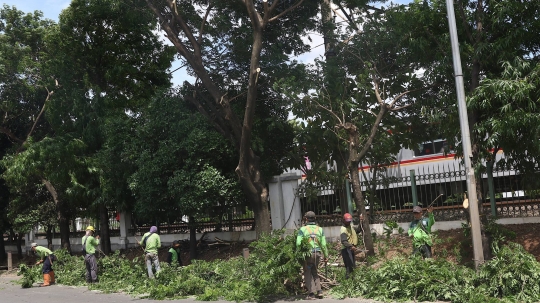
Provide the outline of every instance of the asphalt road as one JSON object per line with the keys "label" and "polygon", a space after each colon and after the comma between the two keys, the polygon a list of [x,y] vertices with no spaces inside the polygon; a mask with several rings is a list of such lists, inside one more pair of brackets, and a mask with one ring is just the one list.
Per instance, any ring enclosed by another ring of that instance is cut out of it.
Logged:
{"label": "asphalt road", "polygon": [[[96,302],[119,303],[133,302],[148,303],[167,303],[171,302],[186,303],[201,303],[201,301],[197,301],[193,299],[171,300],[162,301],[156,300],[139,299],[123,294],[106,294],[89,290],[85,287],[75,287],[60,285],[55,285],[47,287],[35,287],[23,289],[20,284],[15,283],[20,277],[12,275],[2,275],[0,278],[0,302],[3,303],[51,303],[68,302],[85,303]],[[352,299],[340,300],[331,299],[307,300],[296,300],[296,297],[289,300],[274,301],[273,303],[285,303],[293,301],[297,302],[324,303],[374,303],[377,301],[369,300]],[[219,303],[231,303],[227,301],[213,301]]]}
{"label": "asphalt road", "polygon": [[[55,285],[47,287],[35,287],[24,289],[20,285],[14,282],[20,278],[14,275],[0,275],[0,303],[62,303],[60,302],[91,303],[99,302],[116,303],[136,302],[145,303],[167,303],[171,302],[180,303],[200,303],[203,301],[197,301],[191,298],[179,300],[168,300],[164,301],[141,299],[122,294],[105,294],[95,291],[91,291],[84,287],[75,287],[60,285]],[[292,301],[296,302],[325,303],[379,303],[378,301],[358,299],[351,299],[339,300],[326,298],[315,300],[300,300],[297,298],[289,298],[291,299],[274,301],[271,303],[289,303]],[[232,303],[227,301],[212,301],[218,303]]]}

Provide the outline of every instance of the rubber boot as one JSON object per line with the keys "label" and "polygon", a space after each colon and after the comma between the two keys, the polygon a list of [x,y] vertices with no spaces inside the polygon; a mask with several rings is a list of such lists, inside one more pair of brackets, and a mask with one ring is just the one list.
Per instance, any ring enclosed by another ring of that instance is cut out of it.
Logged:
{"label": "rubber boot", "polygon": [[51,277],[49,273],[45,273],[44,275],[43,273],[43,279],[44,283],[39,286],[42,287],[50,286]]}
{"label": "rubber boot", "polygon": [[54,271],[50,271],[49,273],[50,277],[50,285],[56,284],[55,283],[55,275]]}

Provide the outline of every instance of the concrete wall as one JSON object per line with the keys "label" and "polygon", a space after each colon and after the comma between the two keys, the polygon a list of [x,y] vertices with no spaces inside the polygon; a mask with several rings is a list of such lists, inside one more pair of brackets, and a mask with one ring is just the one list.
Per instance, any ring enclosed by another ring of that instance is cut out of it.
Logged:
{"label": "concrete wall", "polygon": [[[255,231],[244,231],[240,232],[225,232],[207,233],[207,240],[214,241],[216,237],[222,240],[231,241],[244,241],[248,242],[256,239]],[[505,225],[532,223],[540,223],[540,217],[527,217],[523,218],[505,218],[497,220],[497,223]],[[433,231],[440,230],[444,230],[461,229],[462,225],[466,221],[443,221],[441,222],[436,222],[432,229]],[[333,226],[329,227],[324,227],[324,232],[328,242],[334,243],[339,241],[340,231],[340,226]],[[189,239],[189,234],[166,234],[161,236],[162,247],[170,246],[174,240],[180,240]],[[120,237],[112,237],[111,241],[112,251],[126,248],[126,246],[120,244]],[[384,224],[373,224],[370,226],[372,234],[374,232],[382,236],[384,232]],[[71,239],[70,242],[74,251],[81,251],[81,239]],[[137,241],[141,238],[129,236],[127,239],[127,247],[131,248],[137,246]],[[60,249],[60,239],[53,239],[53,250]],[[47,239],[39,239],[34,241],[42,246],[47,246]],[[16,252],[17,250],[15,245],[6,245],[6,251]],[[398,223],[406,232],[408,228],[408,223]],[[287,234],[291,234],[295,229],[287,229]],[[27,247],[23,247],[23,254],[30,249]],[[202,234],[197,234],[198,240]]]}
{"label": "concrete wall", "polygon": [[[223,232],[207,233],[205,238],[209,241],[215,241],[215,237],[226,241],[236,241],[240,242],[244,241],[248,242],[256,239],[255,231],[244,231],[240,232]],[[141,240],[141,237],[129,236],[121,240],[121,237],[111,237],[111,249],[114,251],[122,249],[136,247],[137,245],[137,240]],[[165,235],[160,235],[162,247],[170,246],[174,240],[180,240],[189,239],[189,234],[163,234]],[[71,238],[70,242],[73,252],[82,251],[82,238]],[[60,249],[60,238],[56,238],[52,240],[53,250]],[[35,239],[32,241],[41,246],[47,246],[47,239]],[[17,250],[16,245],[6,245],[6,251],[16,252]],[[29,252],[29,247],[32,242],[27,241],[26,246],[22,248],[24,253]],[[197,234],[197,239],[201,238],[202,234]]]}

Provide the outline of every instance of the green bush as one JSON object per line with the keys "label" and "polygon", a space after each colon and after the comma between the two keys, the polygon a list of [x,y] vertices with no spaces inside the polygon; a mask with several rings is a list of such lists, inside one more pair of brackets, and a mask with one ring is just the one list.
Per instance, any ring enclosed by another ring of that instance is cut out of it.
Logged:
{"label": "green bush", "polygon": [[466,267],[456,265],[445,260],[424,260],[415,257],[410,259],[396,258],[383,263],[379,269],[363,268],[356,270],[353,278],[332,289],[331,293],[338,298],[349,297],[362,297],[385,301],[402,301],[409,300],[428,301],[445,300],[455,302],[460,302],[460,298],[464,295],[465,288],[472,288],[474,276],[474,272]]}
{"label": "green bush", "polygon": [[[17,274],[18,276],[22,275],[23,276],[21,280],[19,282],[22,286],[22,288],[31,288],[33,284],[36,280],[38,275],[38,268],[37,266],[31,267],[26,266],[28,265],[22,264],[19,267],[18,273]],[[41,273],[41,270],[39,270],[39,273]]]}
{"label": "green bush", "polygon": [[476,283],[479,285],[484,285],[489,296],[499,298],[503,298],[515,302],[536,302],[540,301],[540,263],[520,245],[515,243],[509,243],[509,245],[503,247],[492,260],[483,265],[478,275]]}
{"label": "green bush", "polygon": [[[161,299],[172,299],[192,296],[199,300],[209,301],[221,299],[232,301],[261,301],[271,296],[297,294],[302,292],[300,270],[302,262],[310,252],[308,240],[304,240],[298,249],[295,244],[296,234],[285,236],[281,230],[262,237],[251,245],[251,256],[247,259],[239,257],[225,261],[219,260],[208,262],[195,260],[188,266],[177,268],[162,264],[162,270],[156,275],[156,279],[148,279],[145,265],[141,259],[128,260],[118,253],[98,259],[98,269],[99,283],[90,284],[88,288],[108,292],[121,292],[142,298]],[[540,264],[517,243],[501,247],[494,259],[483,264],[478,273],[469,268],[440,259],[424,260],[415,257],[409,258],[401,257],[378,263],[379,268],[359,267],[354,271],[351,279],[344,280],[344,268],[329,268],[331,276],[335,276],[340,284],[331,288],[331,294],[337,298],[360,297],[386,301],[449,301],[458,303],[473,302],[540,302]],[[70,256],[65,250],[55,252],[58,258],[54,265],[58,283],[69,285],[85,285],[85,269],[83,257]],[[30,268],[21,264],[19,273],[23,287],[31,287],[32,283],[41,278],[40,266]]]}

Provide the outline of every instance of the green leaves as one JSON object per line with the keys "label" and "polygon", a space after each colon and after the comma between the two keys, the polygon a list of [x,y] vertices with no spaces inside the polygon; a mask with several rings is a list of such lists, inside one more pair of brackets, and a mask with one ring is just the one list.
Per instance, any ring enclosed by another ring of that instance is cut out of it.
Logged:
{"label": "green leaves", "polygon": [[37,267],[28,267],[28,266],[24,264],[19,264],[19,269],[17,273],[18,276],[22,275],[24,277],[18,282],[21,284],[22,288],[31,288],[36,279],[37,272],[40,272]]}
{"label": "green leaves", "polygon": [[[141,297],[147,297],[153,299],[162,299],[183,298],[194,295],[198,300],[211,300],[224,299],[230,301],[259,301],[268,296],[278,294],[287,294],[298,290],[299,285],[300,256],[303,252],[297,252],[295,246],[295,235],[283,236],[283,231],[278,231],[270,235],[266,235],[260,240],[252,244],[253,250],[248,260],[241,257],[234,258],[229,260],[218,260],[211,262],[193,260],[189,266],[177,268],[162,264],[162,269],[153,281],[147,278],[145,265],[141,259],[136,258],[132,261],[128,260],[117,251],[113,255],[104,257],[98,259],[99,283],[89,285],[90,289],[100,290],[104,292],[122,292]],[[85,285],[84,273],[85,269],[83,258],[79,256],[71,256],[64,250],[54,251],[58,259],[54,265],[58,283],[66,285]],[[30,271],[26,267],[20,271],[25,273],[25,278],[34,281],[40,279],[40,272],[38,266]]]}
{"label": "green leaves", "polygon": [[[300,291],[300,266],[305,254],[310,252],[308,244],[295,247],[295,234],[286,236],[279,230],[252,243],[250,256],[247,260],[241,257],[210,262],[195,260],[188,266],[177,268],[162,264],[162,270],[153,281],[147,278],[146,269],[141,259],[128,260],[117,251],[114,255],[98,258],[99,276],[100,282],[88,287],[106,292],[120,292],[153,299],[169,299],[195,296],[198,300],[259,301],[277,294],[293,295]],[[473,302],[538,302],[540,298],[540,263],[519,245],[511,243],[500,250],[494,259],[483,264],[478,273],[467,267],[454,264],[442,259],[397,258],[380,263],[378,267],[363,266],[354,271],[351,279],[342,279],[343,269],[338,269],[339,285],[332,288],[330,292],[336,298],[363,298],[384,301],[448,301],[460,303]],[[58,283],[66,285],[84,285],[84,263],[81,257],[70,256],[65,250],[54,251],[58,259],[54,266]],[[39,280],[41,273],[39,267],[29,268],[22,264],[20,272],[29,282]]]}
{"label": "green leaves", "polygon": [[468,100],[469,106],[480,113],[481,118],[476,124],[475,132],[485,150],[483,153],[486,158],[491,159],[490,149],[503,149],[505,156],[502,165],[509,164],[522,173],[527,173],[532,165],[540,160],[540,145],[538,141],[540,137],[540,120],[539,116],[540,88],[538,77],[540,66],[533,61],[516,58],[511,62],[502,63],[503,70],[500,77],[484,79],[474,93]]}

